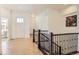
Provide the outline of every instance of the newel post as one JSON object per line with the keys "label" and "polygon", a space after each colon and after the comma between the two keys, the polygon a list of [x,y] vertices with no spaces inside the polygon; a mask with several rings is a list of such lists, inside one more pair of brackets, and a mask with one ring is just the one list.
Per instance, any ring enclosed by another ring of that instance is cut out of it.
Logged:
{"label": "newel post", "polygon": [[50,55],[54,54],[53,53],[53,49],[52,51],[53,45],[52,46],[53,37],[53,33],[51,31],[50,36]]}
{"label": "newel post", "polygon": [[33,29],[33,42],[35,42],[35,29]]}
{"label": "newel post", "polygon": [[38,30],[38,47],[40,50],[40,30]]}

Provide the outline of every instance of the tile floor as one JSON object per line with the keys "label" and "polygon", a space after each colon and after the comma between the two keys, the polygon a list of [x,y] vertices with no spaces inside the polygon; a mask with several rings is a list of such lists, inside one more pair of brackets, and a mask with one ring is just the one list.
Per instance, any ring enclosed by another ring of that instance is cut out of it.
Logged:
{"label": "tile floor", "polygon": [[32,42],[32,39],[14,39],[16,40],[11,40],[7,41],[3,40],[2,43],[2,47],[3,45],[2,50],[2,54],[5,55],[42,55],[42,53],[37,47],[37,45]]}
{"label": "tile floor", "polygon": [[[2,42],[2,44],[0,44],[0,53],[1,51],[2,53],[1,52],[0,54],[7,55],[43,55],[43,54],[38,48],[36,44],[32,42],[32,39],[15,39],[13,40],[3,40],[1,41],[0,39],[0,43]],[[79,53],[75,54],[73,55],[79,55]]]}

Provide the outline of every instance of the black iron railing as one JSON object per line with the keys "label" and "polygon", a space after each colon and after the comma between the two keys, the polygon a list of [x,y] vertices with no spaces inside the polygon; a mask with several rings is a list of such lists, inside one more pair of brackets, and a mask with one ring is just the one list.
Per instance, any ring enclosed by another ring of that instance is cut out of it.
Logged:
{"label": "black iron railing", "polygon": [[54,55],[61,55],[61,46],[60,46],[54,42],[53,41],[53,36],[52,38],[53,33],[44,33],[40,32],[40,47],[42,50],[43,51],[47,53],[47,54]]}
{"label": "black iron railing", "polygon": [[50,38],[51,36],[51,54],[56,55],[61,55],[62,54],[61,51],[61,46],[54,42],[53,34],[54,35],[51,31],[50,35],[51,33]]}
{"label": "black iron railing", "polygon": [[[51,54],[49,55],[56,54],[61,54],[61,46],[57,45],[56,43],[51,40],[53,40],[52,37],[52,32],[50,35],[50,32],[49,34],[47,30],[41,30],[35,31],[35,28],[33,31],[33,42],[39,42],[38,43],[38,48],[45,54]],[[36,37],[39,37],[35,39],[36,36],[35,36],[38,31],[38,35],[37,33],[38,36]],[[55,49],[55,53],[53,50]],[[37,41],[35,40],[37,39]],[[55,47],[56,48],[54,48],[54,47]]]}
{"label": "black iron railing", "polygon": [[41,51],[42,51],[46,54],[48,54],[50,51],[50,42],[49,37],[46,36],[48,35],[44,34],[47,32],[43,32],[43,34],[40,29],[39,32],[39,37],[41,37],[37,39],[39,39],[40,46],[39,47]]}
{"label": "black iron railing", "polygon": [[53,37],[53,42],[54,42],[60,46],[61,46],[61,50],[62,54],[69,54],[76,53],[78,48],[78,35],[79,33],[65,33],[63,34],[55,34],[51,37]]}
{"label": "black iron railing", "polygon": [[[72,54],[77,52],[78,44],[78,35],[79,33],[70,33],[58,34],[54,34],[51,32],[46,31],[48,30],[38,30],[34,32],[32,33],[34,33],[33,36],[33,42],[36,42],[36,40],[37,39],[38,45],[38,48],[46,54],[55,55],[59,55],[64,54],[62,55],[67,54]],[[37,37],[38,38],[35,38],[35,34],[36,33],[37,33]]]}

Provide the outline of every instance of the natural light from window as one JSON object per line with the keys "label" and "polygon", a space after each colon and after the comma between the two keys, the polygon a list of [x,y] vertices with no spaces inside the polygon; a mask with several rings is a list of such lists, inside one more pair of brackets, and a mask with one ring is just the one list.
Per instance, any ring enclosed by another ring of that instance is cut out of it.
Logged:
{"label": "natural light from window", "polygon": [[24,22],[24,18],[22,17],[17,17],[17,23],[23,23]]}

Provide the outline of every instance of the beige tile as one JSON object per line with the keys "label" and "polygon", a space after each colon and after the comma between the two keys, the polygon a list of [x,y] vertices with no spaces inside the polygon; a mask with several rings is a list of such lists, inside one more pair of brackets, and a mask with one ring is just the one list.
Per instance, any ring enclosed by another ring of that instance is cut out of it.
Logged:
{"label": "beige tile", "polygon": [[41,51],[38,49],[36,44],[31,41],[33,40],[29,39],[17,39],[13,40],[9,40],[7,43],[7,47],[5,48],[8,48],[4,50],[7,52],[3,54],[12,55],[42,55]]}

